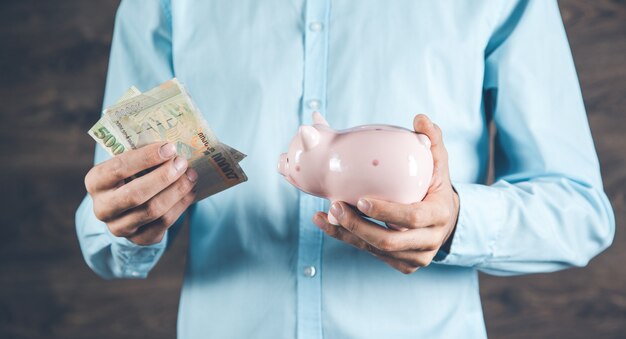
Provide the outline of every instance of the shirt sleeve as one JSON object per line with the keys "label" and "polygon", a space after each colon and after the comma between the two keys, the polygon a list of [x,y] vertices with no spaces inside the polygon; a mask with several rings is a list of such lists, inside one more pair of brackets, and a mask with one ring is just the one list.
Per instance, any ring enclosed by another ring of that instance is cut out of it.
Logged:
{"label": "shirt sleeve", "polygon": [[[153,87],[173,77],[171,38],[171,23],[169,11],[169,4],[164,1],[139,1],[123,0],[118,9],[116,17],[104,101],[104,107],[111,105],[121,97],[127,89],[134,85],[143,90]],[[107,226],[96,218],[93,211],[93,201],[87,194],[76,213],[76,222],[77,234],[83,255],[87,263],[96,273],[105,278],[144,278],[157,262],[165,250],[168,239],[167,233],[160,243],[148,246],[139,246],[124,238],[116,237],[110,233]],[[108,153],[96,146],[95,159],[96,164],[109,159]]]}
{"label": "shirt sleeve", "polygon": [[603,189],[599,166],[590,131],[573,61],[556,0],[518,1],[505,10],[502,22],[486,48],[485,57],[484,101],[486,113],[491,116],[496,127],[494,152],[495,164],[495,184],[488,186],[473,183],[453,182],[460,198],[460,212],[450,251],[438,257],[435,262],[452,265],[471,266],[490,274],[507,275],[553,271],[573,266],[582,266],[612,243],[615,227],[613,211]]}

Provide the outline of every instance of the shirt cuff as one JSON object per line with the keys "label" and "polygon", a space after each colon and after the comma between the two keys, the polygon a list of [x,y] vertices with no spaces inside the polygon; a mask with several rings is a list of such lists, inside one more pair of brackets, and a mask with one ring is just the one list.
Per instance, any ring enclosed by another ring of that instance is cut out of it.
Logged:
{"label": "shirt cuff", "polygon": [[459,214],[449,253],[440,250],[432,261],[439,264],[462,266],[477,266],[493,255],[494,247],[503,225],[506,214],[505,201],[500,191],[485,185],[462,183],[457,183],[453,185],[459,197]]}
{"label": "shirt cuff", "polygon": [[111,250],[113,259],[116,265],[113,266],[119,269],[118,275],[122,277],[133,278],[146,278],[149,272],[154,266],[165,250],[167,243],[167,231],[160,242],[150,245],[138,245],[123,237],[117,237],[110,233],[107,227],[107,231],[111,239]]}

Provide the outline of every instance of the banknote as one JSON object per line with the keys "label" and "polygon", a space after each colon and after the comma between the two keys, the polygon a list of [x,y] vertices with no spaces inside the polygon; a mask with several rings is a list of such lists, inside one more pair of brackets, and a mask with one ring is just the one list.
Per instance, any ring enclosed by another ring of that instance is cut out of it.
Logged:
{"label": "banknote", "polygon": [[[120,141],[118,142],[117,138],[109,132],[113,130],[110,125],[107,117],[103,116],[89,131],[88,134],[94,139],[112,156],[122,153],[126,150],[131,149],[128,145]],[[247,155],[227,145],[220,142],[220,145],[232,156],[235,161],[239,162],[245,158]],[[134,86],[130,87],[115,104],[117,104],[141,94],[140,90]],[[97,132],[102,130],[104,132]],[[107,133],[104,135],[101,133]]]}
{"label": "banknote", "polygon": [[169,141],[176,146],[178,154],[188,160],[191,167],[198,171],[197,194],[196,201],[246,181],[248,177],[238,164],[246,155],[220,142],[212,131],[195,105],[184,87],[177,79],[172,79],[144,93],[133,87],[126,92],[119,102],[105,109],[101,119],[87,132],[113,156],[157,141]]}

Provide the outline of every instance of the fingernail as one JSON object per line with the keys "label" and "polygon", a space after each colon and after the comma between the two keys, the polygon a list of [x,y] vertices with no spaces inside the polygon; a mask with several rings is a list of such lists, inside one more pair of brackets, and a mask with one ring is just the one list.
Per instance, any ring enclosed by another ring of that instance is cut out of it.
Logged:
{"label": "fingernail", "polygon": [[371,207],[371,203],[368,200],[364,199],[359,199],[357,203],[357,205],[358,209],[364,213],[368,213]]}
{"label": "fingernail", "polygon": [[185,167],[187,163],[187,162],[184,158],[178,157],[174,160],[174,166],[177,172],[178,172],[182,171]]}
{"label": "fingernail", "polygon": [[343,211],[342,206],[338,203],[334,203],[331,205],[330,212],[335,218],[335,219],[340,220],[341,216],[343,215]]}
{"label": "fingernail", "polygon": [[197,180],[198,176],[197,172],[194,169],[190,168],[189,168],[186,173],[187,177],[189,181],[194,182]]}
{"label": "fingernail", "polygon": [[166,143],[160,147],[159,152],[160,156],[164,159],[166,159],[170,158],[176,154],[176,148],[173,144],[169,143]]}

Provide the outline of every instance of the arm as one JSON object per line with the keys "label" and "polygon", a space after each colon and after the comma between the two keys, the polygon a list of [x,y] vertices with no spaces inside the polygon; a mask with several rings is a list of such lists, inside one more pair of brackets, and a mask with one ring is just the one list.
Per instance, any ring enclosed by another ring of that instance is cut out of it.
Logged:
{"label": "arm", "polygon": [[454,183],[460,199],[460,213],[450,252],[440,263],[456,265],[474,266],[487,273],[505,275],[553,271],[572,266],[584,266],[592,258],[610,245],[614,234],[615,222],[610,204],[603,190],[598,162],[587,120],[574,65],[556,1],[523,1],[512,9],[487,48],[484,86],[487,98],[491,98],[486,104],[487,109],[493,116],[497,131],[495,142],[495,183],[490,186],[465,183]]}
{"label": "arm", "polygon": [[[104,103],[105,107],[114,103],[130,86],[135,85],[141,88],[149,88],[172,77],[173,73],[171,62],[171,32],[168,8],[164,1],[144,1],[122,1],[117,13],[111,51]],[[83,255],[88,265],[103,278],[124,277],[145,277],[161,256],[167,243],[167,235],[158,243],[141,247],[126,238],[114,236],[104,222],[99,220],[94,213],[94,202],[91,196],[87,194],[76,213],[76,228]],[[101,148],[96,147],[95,163],[99,164],[110,158]]]}
{"label": "arm", "polygon": [[484,83],[487,113],[492,115],[497,128],[495,155],[495,184],[489,186],[472,183],[455,182],[453,191],[448,169],[447,155],[439,128],[424,117],[417,116],[413,128],[431,138],[435,172],[433,182],[425,199],[419,203],[403,205],[368,198],[360,200],[357,206],[367,216],[402,227],[402,231],[384,229],[360,217],[348,206],[342,203],[333,204],[330,210],[341,225],[337,226],[328,223],[326,214],[318,213],[313,221],[329,235],[370,252],[402,272],[411,273],[434,260],[439,264],[475,267],[489,274],[508,275],[553,271],[573,266],[584,266],[593,257],[610,245],[614,236],[615,221],[611,207],[603,190],[599,167],[587,121],[574,66],[556,2],[536,0],[532,1],[507,2],[503,21],[486,50]]}

